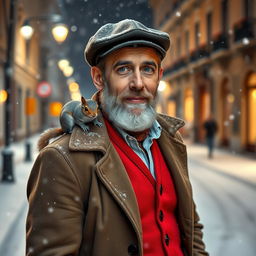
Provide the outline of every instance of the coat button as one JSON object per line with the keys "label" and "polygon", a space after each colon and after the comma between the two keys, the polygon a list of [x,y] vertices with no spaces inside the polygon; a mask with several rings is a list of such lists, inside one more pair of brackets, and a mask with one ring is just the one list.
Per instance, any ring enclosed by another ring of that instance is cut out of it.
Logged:
{"label": "coat button", "polygon": [[164,218],[164,214],[162,210],[160,210],[159,214],[159,218],[161,222],[162,222]]}
{"label": "coat button", "polygon": [[163,185],[161,184],[159,190],[161,196],[163,193]]}
{"label": "coat button", "polygon": [[170,238],[168,234],[166,234],[164,239],[165,241],[165,243],[168,247],[170,240]]}
{"label": "coat button", "polygon": [[138,253],[138,249],[137,245],[133,244],[130,244],[128,247],[128,254],[131,255],[137,255]]}

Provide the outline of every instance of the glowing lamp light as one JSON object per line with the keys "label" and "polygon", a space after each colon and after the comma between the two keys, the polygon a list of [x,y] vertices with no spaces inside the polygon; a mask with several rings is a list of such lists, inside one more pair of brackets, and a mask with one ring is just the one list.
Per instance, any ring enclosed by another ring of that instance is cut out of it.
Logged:
{"label": "glowing lamp light", "polygon": [[73,82],[69,84],[69,88],[70,92],[74,93],[72,92],[78,92],[79,90],[79,84],[75,82]]}
{"label": "glowing lamp light", "polygon": [[64,24],[59,24],[55,25],[52,29],[52,34],[55,40],[59,43],[60,43],[64,42],[67,37],[67,36],[69,32],[69,31],[66,25]]}
{"label": "glowing lamp light", "polygon": [[50,106],[50,114],[53,116],[58,117],[60,115],[62,108],[62,103],[60,102],[51,102],[49,108]]}
{"label": "glowing lamp light", "polygon": [[227,100],[229,103],[233,103],[235,99],[235,96],[231,93],[227,95]]}
{"label": "glowing lamp light", "polygon": [[71,93],[71,99],[74,100],[80,101],[81,100],[81,96],[80,92],[74,92],[76,93]]}
{"label": "glowing lamp light", "polygon": [[6,102],[6,101],[8,97],[8,92],[7,94],[6,90],[0,90],[0,103],[2,103]]}
{"label": "glowing lamp light", "polygon": [[59,69],[63,71],[65,67],[69,66],[69,61],[66,59],[62,59],[58,61],[58,65]]}
{"label": "glowing lamp light", "polygon": [[73,67],[69,66],[66,66],[63,70],[63,72],[66,77],[70,77],[73,73],[74,71]]}
{"label": "glowing lamp light", "polygon": [[256,89],[253,89],[252,93],[252,97],[256,100]]}
{"label": "glowing lamp light", "polygon": [[20,32],[24,39],[25,38],[27,40],[28,40],[32,37],[34,30],[30,25],[26,24],[25,24],[20,28]]}
{"label": "glowing lamp light", "polygon": [[165,81],[161,80],[158,87],[158,91],[162,92],[166,89],[167,85],[167,83]]}

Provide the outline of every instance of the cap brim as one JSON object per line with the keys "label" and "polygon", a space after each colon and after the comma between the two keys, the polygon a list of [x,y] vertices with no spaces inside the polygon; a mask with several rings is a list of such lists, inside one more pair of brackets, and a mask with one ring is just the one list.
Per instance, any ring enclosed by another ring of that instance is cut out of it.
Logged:
{"label": "cap brim", "polygon": [[122,48],[130,46],[133,47],[146,46],[156,49],[159,53],[162,59],[165,57],[166,51],[160,46],[152,42],[143,40],[134,40],[130,41],[124,42],[114,46],[113,47],[109,49],[104,51],[103,53],[98,55],[96,59],[96,64],[102,58],[115,51]]}

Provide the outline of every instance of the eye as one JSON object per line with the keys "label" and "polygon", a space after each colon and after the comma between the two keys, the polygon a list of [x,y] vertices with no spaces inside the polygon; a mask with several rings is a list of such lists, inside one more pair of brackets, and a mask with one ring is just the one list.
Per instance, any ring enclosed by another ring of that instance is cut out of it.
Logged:
{"label": "eye", "polygon": [[121,74],[125,74],[129,73],[130,69],[128,66],[122,66],[118,68],[117,69],[117,73]]}
{"label": "eye", "polygon": [[86,106],[83,107],[85,111],[88,111],[88,107]]}
{"label": "eye", "polygon": [[144,66],[142,69],[143,72],[147,74],[153,74],[155,71],[155,67],[149,66]]}

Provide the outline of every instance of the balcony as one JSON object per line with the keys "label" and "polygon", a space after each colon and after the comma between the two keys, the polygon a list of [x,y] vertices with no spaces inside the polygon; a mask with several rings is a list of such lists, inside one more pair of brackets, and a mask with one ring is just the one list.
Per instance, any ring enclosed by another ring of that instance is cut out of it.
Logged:
{"label": "balcony", "polygon": [[253,28],[253,24],[251,20],[245,18],[234,25],[234,42],[239,42],[243,40],[245,38],[250,39],[254,38]]}
{"label": "balcony", "polygon": [[191,51],[190,56],[190,62],[194,62],[210,56],[210,49],[206,44],[202,44],[204,45],[201,45],[198,49]]}
{"label": "balcony", "polygon": [[168,68],[164,71],[164,75],[165,75],[169,74],[168,75],[174,72],[176,72],[183,68],[187,66],[188,62],[186,57],[183,57],[181,58],[175,62],[174,62],[172,66]]}
{"label": "balcony", "polygon": [[228,35],[223,33],[216,35],[213,39],[212,51],[215,52],[221,50],[225,50],[229,48],[228,39]]}

